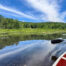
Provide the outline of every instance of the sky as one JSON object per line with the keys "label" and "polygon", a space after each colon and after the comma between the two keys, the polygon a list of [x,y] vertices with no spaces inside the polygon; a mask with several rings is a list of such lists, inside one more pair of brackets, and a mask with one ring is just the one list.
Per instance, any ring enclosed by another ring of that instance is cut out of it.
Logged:
{"label": "sky", "polygon": [[66,22],[66,0],[0,0],[0,15],[2,15],[7,18],[11,18],[16,19],[20,21],[22,21],[26,22],[24,21],[29,22]]}

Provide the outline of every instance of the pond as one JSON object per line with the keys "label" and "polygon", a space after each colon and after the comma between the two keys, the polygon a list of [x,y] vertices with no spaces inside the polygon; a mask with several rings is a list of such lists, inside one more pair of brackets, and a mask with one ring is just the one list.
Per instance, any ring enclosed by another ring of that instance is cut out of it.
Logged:
{"label": "pond", "polygon": [[[0,66],[53,66],[51,65],[55,62],[56,58],[58,58],[60,55],[66,51],[66,35],[52,34],[54,35],[25,35],[11,36],[6,36],[0,37]],[[52,44],[51,41],[52,39],[56,39],[57,38],[62,38],[65,40],[63,42],[56,44]]]}

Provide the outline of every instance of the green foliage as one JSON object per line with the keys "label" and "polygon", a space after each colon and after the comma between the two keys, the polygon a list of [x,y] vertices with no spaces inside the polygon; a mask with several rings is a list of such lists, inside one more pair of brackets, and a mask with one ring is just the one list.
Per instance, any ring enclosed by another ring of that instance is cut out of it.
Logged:
{"label": "green foliage", "polygon": [[17,29],[21,28],[19,29],[26,28],[37,28],[50,29],[66,29],[66,23],[56,22],[48,22],[36,23],[27,22],[23,22],[16,20],[8,18],[4,18],[1,14],[0,17],[0,29]]}
{"label": "green foliage", "polygon": [[0,17],[0,29],[15,29],[19,28],[19,22],[18,21],[13,19],[5,18],[1,16]]}

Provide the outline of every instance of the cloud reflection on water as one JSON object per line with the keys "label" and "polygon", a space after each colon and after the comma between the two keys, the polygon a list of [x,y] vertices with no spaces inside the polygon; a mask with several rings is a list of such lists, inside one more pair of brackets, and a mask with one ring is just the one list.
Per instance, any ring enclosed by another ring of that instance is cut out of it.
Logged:
{"label": "cloud reflection on water", "polygon": [[[31,54],[31,56],[29,55],[30,56],[30,59],[26,63],[27,66],[36,66],[37,65],[40,66],[40,64],[42,64],[43,61],[46,61],[44,60],[49,53],[56,47],[56,45],[51,44],[51,42],[47,40],[31,40],[31,41],[20,41],[18,45],[12,45],[12,46],[8,46],[4,48],[2,50],[0,50],[0,60],[5,59],[6,58],[7,59],[9,57],[13,55],[16,55],[19,54],[19,52],[22,53],[23,51],[27,51],[28,49],[31,50],[30,52],[32,52],[32,50],[35,52],[33,54]],[[1,54],[1,52],[4,52]],[[8,59],[8,60],[11,60],[11,59]],[[21,54],[20,56],[22,56]],[[31,50],[31,49],[33,49]],[[19,61],[19,60],[18,60]]]}

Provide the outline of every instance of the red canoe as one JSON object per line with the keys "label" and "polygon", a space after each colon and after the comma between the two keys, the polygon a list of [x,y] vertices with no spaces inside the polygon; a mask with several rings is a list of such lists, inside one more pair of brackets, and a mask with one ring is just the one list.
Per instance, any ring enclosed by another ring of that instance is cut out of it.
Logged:
{"label": "red canoe", "polygon": [[62,54],[53,65],[54,66],[66,66],[66,52]]}

